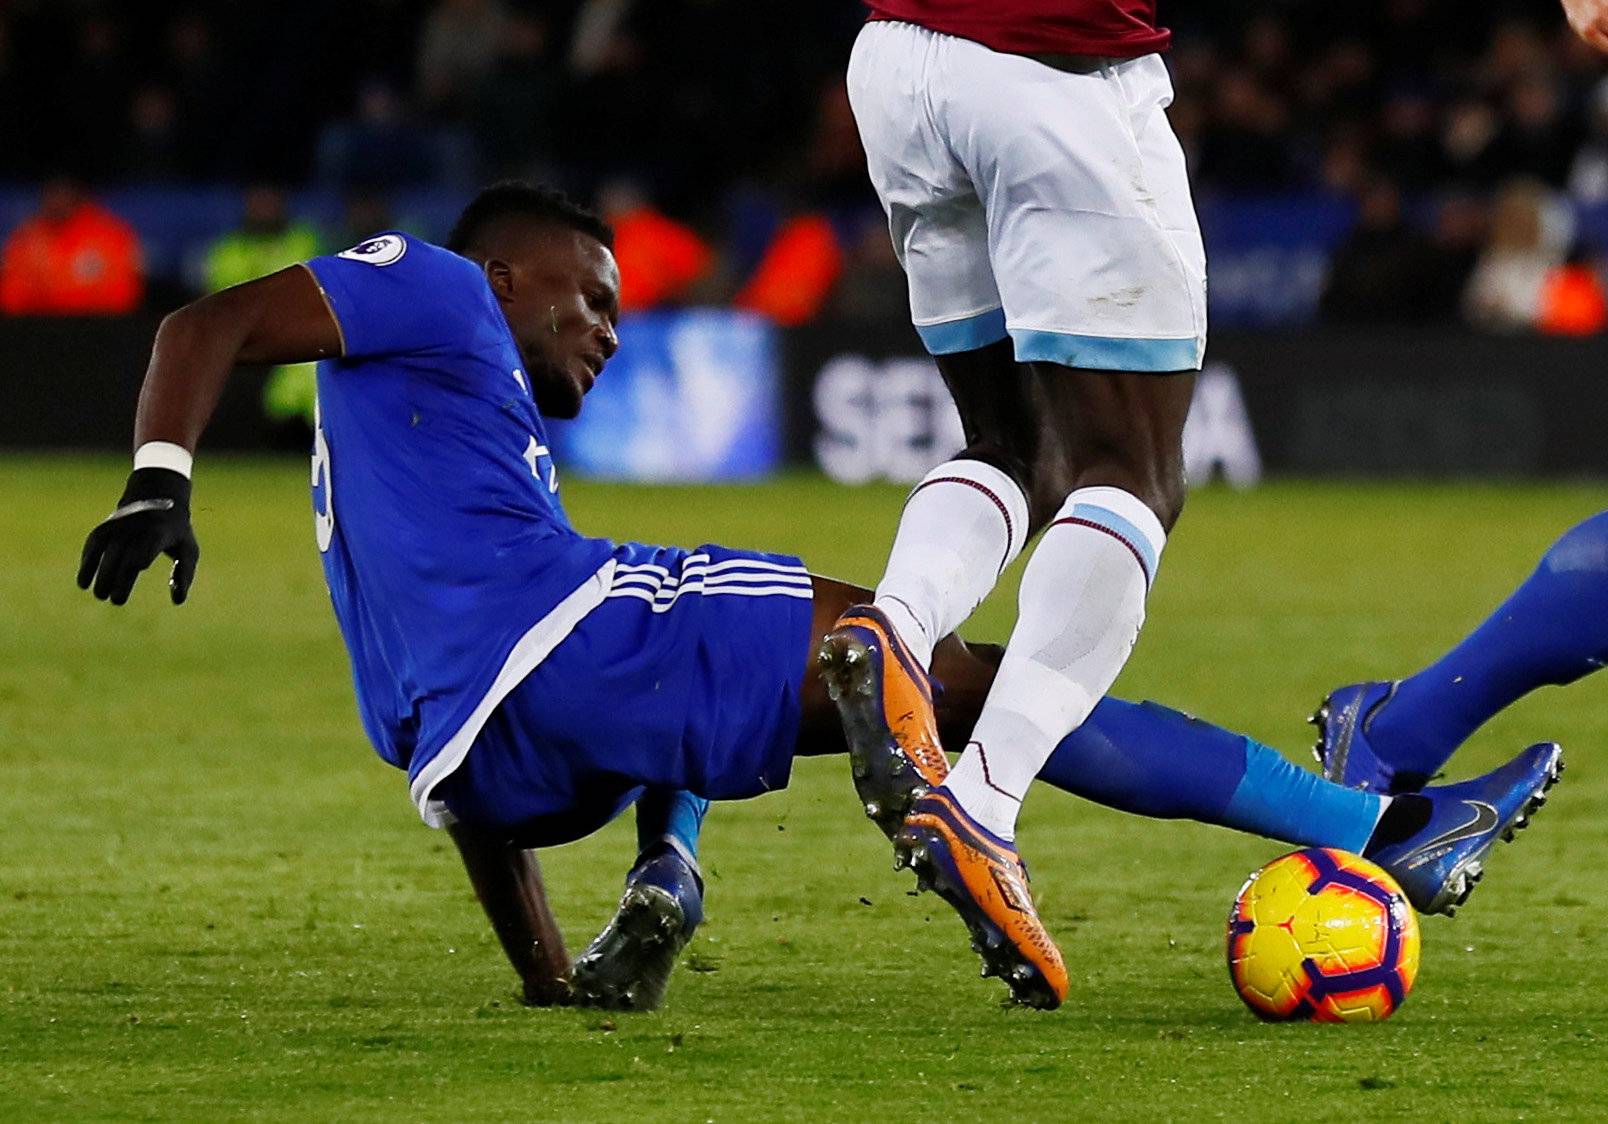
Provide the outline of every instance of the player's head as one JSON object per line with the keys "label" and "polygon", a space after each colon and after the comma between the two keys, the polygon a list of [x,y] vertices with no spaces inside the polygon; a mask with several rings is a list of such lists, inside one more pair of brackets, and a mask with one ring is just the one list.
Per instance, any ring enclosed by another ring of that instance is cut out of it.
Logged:
{"label": "player's head", "polygon": [[481,264],[521,352],[538,407],[547,416],[566,418],[577,416],[584,396],[618,346],[619,274],[612,252],[613,231],[601,219],[554,190],[511,180],[486,188],[464,209],[447,241],[448,248]]}

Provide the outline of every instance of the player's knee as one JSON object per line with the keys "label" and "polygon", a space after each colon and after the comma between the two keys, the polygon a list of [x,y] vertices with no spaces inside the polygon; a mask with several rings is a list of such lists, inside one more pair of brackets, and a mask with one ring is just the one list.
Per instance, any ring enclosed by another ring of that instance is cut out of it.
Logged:
{"label": "player's knee", "polygon": [[1029,501],[1030,519],[1034,513],[1033,502],[1035,487],[1035,474],[1024,459],[1001,443],[990,441],[973,441],[953,459],[978,461],[997,469],[1011,478]]}
{"label": "player's knee", "polygon": [[1058,465],[1040,469],[1035,474],[1033,490],[1029,494],[1030,533],[1035,533],[1045,527],[1057,514],[1067,498],[1078,486],[1076,473],[1069,466]]}
{"label": "player's knee", "polygon": [[1602,512],[1574,526],[1555,542],[1543,559],[1542,567],[1556,577],[1568,579],[1579,586],[1583,595],[1600,599],[1608,589],[1608,512]]}
{"label": "player's knee", "polygon": [[1187,482],[1181,468],[1163,472],[1158,477],[1149,495],[1140,497],[1155,514],[1165,530],[1170,533],[1181,515],[1187,498]]}
{"label": "player's knee", "polygon": [[1155,514],[1164,531],[1170,533],[1180,516],[1187,496],[1187,484],[1181,468],[1169,465],[1141,465],[1112,461],[1076,473],[1071,487],[1060,493],[1062,497],[1079,488],[1103,486],[1119,488],[1130,493]]}

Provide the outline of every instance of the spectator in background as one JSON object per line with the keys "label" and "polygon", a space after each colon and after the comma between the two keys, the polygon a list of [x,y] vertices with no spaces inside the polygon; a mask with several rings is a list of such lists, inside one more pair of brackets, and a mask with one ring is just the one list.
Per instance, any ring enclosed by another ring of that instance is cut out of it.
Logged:
{"label": "spectator in background", "polygon": [[[1366,130],[1355,126],[1333,129],[1321,156],[1318,171],[1318,183],[1333,194],[1344,196],[1358,196],[1372,175],[1371,148]],[[1384,166],[1391,166],[1387,161]]]}
{"label": "spectator in background", "polygon": [[1498,114],[1479,97],[1466,97],[1451,104],[1444,113],[1440,137],[1441,153],[1447,175],[1458,183],[1487,187],[1498,178],[1493,148],[1501,129],[1501,120]]}
{"label": "spectator in background", "polygon": [[1545,335],[1586,336],[1601,333],[1608,324],[1608,294],[1605,290],[1600,272],[1578,247],[1563,263],[1549,271],[1541,290],[1536,329]]}
{"label": "spectator in background", "polygon": [[1287,185],[1291,178],[1290,155],[1284,134],[1289,124],[1287,108],[1251,70],[1230,68],[1219,77],[1201,142],[1200,177],[1218,186],[1245,189],[1277,189]]}
{"label": "spectator in background", "polygon": [[555,111],[561,96],[560,70],[553,56],[550,24],[537,12],[519,12],[507,16],[495,63],[474,92],[474,129],[483,169],[493,178],[507,176],[541,178],[551,157]]}
{"label": "spectator in background", "polygon": [[1507,92],[1503,127],[1493,140],[1491,156],[1501,178],[1523,177],[1533,179],[1555,188],[1565,186],[1572,156],[1579,139],[1579,127],[1565,114],[1562,88],[1549,68],[1538,67],[1527,71],[1514,80]]}
{"label": "spectator in background", "polygon": [[359,187],[346,191],[342,203],[342,215],[339,225],[329,231],[325,244],[341,250],[350,247],[379,232],[407,227],[407,223],[400,223],[395,219],[390,200],[383,191]]}
{"label": "spectator in background", "polygon": [[132,180],[145,183],[175,180],[184,173],[184,160],[177,120],[177,103],[172,91],[161,85],[145,85],[136,91],[129,108],[129,126],[125,140],[124,173]]}
{"label": "spectator in background", "polygon": [[1286,97],[1290,84],[1290,77],[1296,66],[1288,27],[1284,19],[1275,14],[1265,12],[1252,18],[1241,33],[1239,54],[1242,62],[1256,77],[1270,89]]}
{"label": "spectator in background", "polygon": [[419,45],[417,68],[420,99],[428,111],[443,115],[460,114],[467,110],[497,63],[507,19],[503,6],[495,0],[440,0],[427,18]]}
{"label": "spectator in background", "polygon": [[1575,154],[1570,169],[1568,183],[1569,193],[1577,202],[1587,205],[1600,205],[1608,202],[1608,79],[1604,79],[1596,85],[1590,97],[1585,127],[1587,137]]}
{"label": "spectator in background", "polygon": [[449,128],[418,125],[409,119],[406,107],[398,93],[382,81],[371,79],[360,85],[355,115],[331,122],[320,137],[317,156],[318,178],[328,186],[379,188],[426,184],[461,186],[473,179],[468,139]]}
{"label": "spectator in background", "polygon": [[1544,186],[1534,181],[1515,181],[1502,190],[1494,207],[1487,244],[1478,261],[1463,298],[1464,313],[1471,324],[1491,331],[1512,332],[1537,329],[1543,318],[1544,300],[1555,270],[1564,265],[1573,239],[1573,220],[1566,206],[1550,196]]}
{"label": "spectator in background", "polygon": [[1390,169],[1392,177],[1410,191],[1419,191],[1432,187],[1443,178],[1444,170],[1436,137],[1438,118],[1434,97],[1430,91],[1418,86],[1402,86],[1388,92],[1380,113],[1378,157],[1379,166]]}
{"label": "spectator in background", "polygon": [[1334,255],[1320,306],[1320,319],[1338,323],[1424,323],[1449,311],[1436,303],[1434,279],[1443,264],[1432,241],[1406,225],[1398,185],[1389,179],[1376,175],[1363,184],[1359,197],[1357,225]]}
{"label": "spectator in background", "polygon": [[765,316],[782,326],[797,326],[813,320],[825,306],[843,272],[846,255],[831,221],[820,212],[807,212],[787,218],[776,232],[752,276],[735,297],[735,304]]}
{"label": "spectator in background", "polygon": [[1529,76],[1547,68],[1551,54],[1546,40],[1535,25],[1525,20],[1514,18],[1503,20],[1491,29],[1477,68],[1478,79],[1486,90],[1498,91],[1510,89]]}
{"label": "spectator in background", "polygon": [[44,185],[39,212],[16,227],[0,252],[0,313],[13,316],[122,315],[138,308],[144,289],[139,241],[130,225],[92,200],[71,178],[58,177]]}
{"label": "spectator in background", "polygon": [[748,281],[736,295],[735,303],[785,326],[797,326],[815,319],[830,304],[849,263],[861,248],[862,216],[882,214],[866,196],[865,158],[850,105],[844,75],[838,71],[822,82],[817,92],[815,112],[800,179],[801,207],[778,225]]}
{"label": "spectator in background", "polygon": [[122,149],[122,135],[134,67],[128,53],[124,28],[109,10],[80,14],[74,22],[76,38],[74,54],[60,75],[54,108],[59,114],[68,165],[92,178],[115,174]]}
{"label": "spectator in background", "polygon": [[623,312],[636,311],[680,302],[709,274],[715,257],[710,247],[693,229],[658,211],[638,185],[624,180],[609,183],[599,195],[599,209],[614,229],[614,253],[621,275],[619,302]]}
{"label": "spectator in background", "polygon": [[[243,218],[240,228],[216,240],[206,251],[206,288],[209,293],[249,281],[317,256],[321,251],[319,235],[310,225],[290,221],[285,193],[275,186],[259,185],[248,188],[243,199]],[[314,364],[280,365],[271,372],[264,388],[263,402],[266,415],[280,422],[301,418],[312,424],[316,389]]]}
{"label": "spectator in background", "polygon": [[179,16],[168,28],[165,36],[163,68],[173,92],[180,163],[187,174],[195,174],[209,167],[216,158],[219,136],[231,127],[230,113],[234,100],[228,96],[227,68],[207,20],[197,12]]}
{"label": "spectator in background", "polygon": [[243,213],[240,227],[214,241],[206,251],[205,281],[207,290],[212,292],[264,276],[279,269],[316,256],[322,251],[316,229],[305,223],[290,221],[285,191],[275,186],[257,185],[247,188],[243,198]]}
{"label": "spectator in background", "polygon": [[1482,252],[1490,219],[1488,204],[1483,196],[1468,191],[1453,191],[1442,196],[1436,206],[1432,239],[1437,259],[1437,268],[1424,281],[1424,300],[1436,310],[1435,320],[1455,322],[1461,315],[1463,295]]}

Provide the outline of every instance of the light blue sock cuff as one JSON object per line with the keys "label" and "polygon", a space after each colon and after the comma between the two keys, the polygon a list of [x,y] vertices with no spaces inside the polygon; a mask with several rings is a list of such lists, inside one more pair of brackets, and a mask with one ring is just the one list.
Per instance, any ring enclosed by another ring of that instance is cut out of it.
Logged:
{"label": "light blue sock cuff", "polygon": [[1360,853],[1370,837],[1384,808],[1384,797],[1338,785],[1292,763],[1274,749],[1247,737],[1245,741],[1246,770],[1223,816],[1227,826],[1302,846],[1327,846]]}
{"label": "light blue sock cuff", "polygon": [[1153,511],[1132,493],[1117,487],[1097,485],[1077,489],[1070,494],[1052,521],[1051,526],[1071,524],[1094,529],[1115,538],[1131,551],[1143,572],[1147,588],[1153,585],[1160,557],[1166,542],[1166,531]]}
{"label": "light blue sock cuff", "polygon": [[668,841],[690,861],[695,863],[702,823],[710,804],[708,800],[685,791],[649,790],[637,803],[637,831],[639,852],[661,841]]}

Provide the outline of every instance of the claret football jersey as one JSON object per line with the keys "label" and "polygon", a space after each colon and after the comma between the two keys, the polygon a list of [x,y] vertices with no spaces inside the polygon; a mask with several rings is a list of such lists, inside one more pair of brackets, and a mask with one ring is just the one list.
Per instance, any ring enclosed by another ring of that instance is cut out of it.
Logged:
{"label": "claret football jersey", "polygon": [[1167,49],[1171,33],[1156,26],[1155,0],[866,0],[873,17],[912,23],[942,33],[973,40],[1000,52],[1021,54],[1052,54],[1134,58]]}

